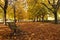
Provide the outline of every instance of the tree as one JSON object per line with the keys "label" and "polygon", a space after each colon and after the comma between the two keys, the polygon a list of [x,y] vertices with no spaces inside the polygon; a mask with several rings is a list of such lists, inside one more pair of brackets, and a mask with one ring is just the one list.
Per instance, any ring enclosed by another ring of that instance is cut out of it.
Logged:
{"label": "tree", "polygon": [[50,8],[44,3],[40,3],[42,4],[49,10],[54,14],[55,20],[56,25],[58,22],[57,17],[57,13],[60,6],[60,0],[56,1],[58,0],[53,0],[52,4],[50,0],[48,0],[48,3],[51,4],[49,5],[53,7],[51,8]]}
{"label": "tree", "polygon": [[[37,13],[37,9],[38,11],[40,7],[37,7],[41,5],[38,5],[38,0],[27,0],[28,6],[28,13],[30,13],[30,17],[28,17],[34,21],[35,21],[36,17],[37,17],[39,16],[35,15]],[[38,17],[37,20],[38,22]]]}
{"label": "tree", "polygon": [[[17,0],[15,4],[15,10],[16,8],[15,13],[16,19],[19,23],[21,19],[22,20],[27,17],[25,16],[26,14],[26,13],[23,7],[23,6],[20,1],[20,0],[19,1]],[[13,8],[14,8],[14,7],[13,6]]]}
{"label": "tree", "polygon": [[4,12],[4,24],[6,24],[6,13],[8,5],[8,0],[4,0],[5,4],[4,2],[4,7],[0,5],[1,9],[2,8]]}
{"label": "tree", "polygon": [[8,5],[7,12],[6,17],[7,15],[6,19],[9,19],[14,20],[14,18],[13,9],[11,5]]}
{"label": "tree", "polygon": [[17,10],[16,8],[16,17],[18,22],[20,22],[21,19],[22,21],[25,17],[25,12],[21,6],[19,6]]}
{"label": "tree", "polygon": [[39,11],[38,14],[41,18],[42,20],[43,23],[44,21],[45,14],[46,16],[48,13],[45,7],[42,6]]}

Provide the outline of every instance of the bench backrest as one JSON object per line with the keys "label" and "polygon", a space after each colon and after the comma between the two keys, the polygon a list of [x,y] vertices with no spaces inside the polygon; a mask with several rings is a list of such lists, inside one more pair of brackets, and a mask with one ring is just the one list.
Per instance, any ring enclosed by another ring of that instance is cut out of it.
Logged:
{"label": "bench backrest", "polygon": [[9,28],[12,30],[17,29],[17,27],[15,23],[8,23]]}

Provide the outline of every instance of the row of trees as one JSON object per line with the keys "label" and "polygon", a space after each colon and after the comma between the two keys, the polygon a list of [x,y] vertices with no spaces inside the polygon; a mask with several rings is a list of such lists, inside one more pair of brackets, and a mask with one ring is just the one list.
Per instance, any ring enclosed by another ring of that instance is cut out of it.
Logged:
{"label": "row of trees", "polygon": [[[12,21],[14,17],[14,22],[16,22],[16,18],[19,21],[21,19],[24,18],[23,13],[25,13],[21,5],[20,5],[20,2],[18,0],[11,0],[9,1],[9,0],[3,0],[3,6],[2,3],[0,3],[1,5],[0,5],[0,8],[2,8],[3,13],[4,12],[4,14],[2,13],[4,17],[3,16],[4,24],[6,24],[7,18],[9,18],[12,17]],[[11,16],[9,17],[9,16]],[[2,1],[1,1],[2,2]],[[15,2],[14,2],[15,1]],[[1,13],[1,12],[0,12]],[[8,17],[7,17],[8,16]]]}
{"label": "row of trees", "polygon": [[[51,0],[53,1],[49,0],[44,0],[47,2],[43,2],[42,0],[27,0],[28,8],[27,12],[28,11],[27,13],[30,15],[29,18],[30,19],[35,20],[36,18],[38,22],[41,18],[43,22],[44,20],[44,16],[47,20],[46,16],[47,18],[47,13],[48,15],[50,11],[51,14],[51,11],[54,15],[55,19],[55,23],[57,23],[58,22],[57,17],[57,13],[59,9],[60,5],[60,0]],[[4,0],[4,5],[2,6],[1,4],[0,6],[4,12],[4,24],[6,24],[6,14],[9,2],[8,4],[8,0]],[[13,7],[14,8],[13,12],[14,10],[14,18],[16,22],[16,13],[19,15],[18,18],[22,15],[20,15],[21,11],[20,9],[22,9],[21,6],[17,5],[17,7],[15,7],[16,5],[15,3]],[[18,1],[17,4],[19,4]],[[25,13],[24,10],[23,13]],[[17,1],[18,0],[16,0],[16,1]],[[18,9],[18,7],[19,7],[19,8]],[[18,11],[17,12],[17,10],[18,10]]]}
{"label": "row of trees", "polygon": [[[33,19],[35,21],[35,20],[40,21],[41,20],[44,21],[44,18],[48,19],[46,18],[48,13],[48,11],[47,8],[42,5],[41,5],[41,2],[39,2],[39,0],[36,1],[35,0],[31,1],[28,0],[28,11],[30,13],[30,19]],[[33,3],[34,3],[34,4]],[[32,5],[33,4],[33,5]]]}
{"label": "row of trees", "polygon": [[4,24],[6,24],[6,15],[8,4],[8,0],[4,0],[4,4],[5,2],[4,6],[0,5],[1,9],[2,8],[4,12]]}
{"label": "row of trees", "polygon": [[[42,17],[42,22],[44,19],[45,14],[46,15],[50,12],[51,14],[51,11],[54,15],[55,21],[55,23],[58,23],[57,14],[58,11],[60,6],[60,0],[44,0],[47,2],[38,2],[41,0],[31,0],[33,1],[28,1],[29,9],[28,11],[32,14],[34,14],[31,16],[35,15],[33,16],[37,17],[37,22],[38,20],[39,15],[41,17]],[[48,9],[48,13],[47,11]],[[43,16],[41,16],[41,15],[42,15]]]}

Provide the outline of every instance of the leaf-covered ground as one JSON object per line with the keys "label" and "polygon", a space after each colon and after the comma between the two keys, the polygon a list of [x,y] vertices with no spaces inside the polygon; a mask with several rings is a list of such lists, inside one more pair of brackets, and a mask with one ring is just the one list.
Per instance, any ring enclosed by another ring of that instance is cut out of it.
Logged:
{"label": "leaf-covered ground", "polygon": [[[21,30],[20,35],[16,36],[13,37],[15,38],[10,40],[14,40],[60,40],[60,24],[47,23],[37,22],[23,22],[19,23],[16,23],[19,29]],[[0,24],[0,40],[9,40],[8,38],[4,37],[11,32],[11,31],[8,26],[6,26],[2,24]],[[5,36],[2,36],[4,33]],[[3,26],[2,27],[2,25],[3,25]],[[2,30],[3,30],[3,31],[2,32]],[[7,37],[8,37],[8,36],[7,35]]]}

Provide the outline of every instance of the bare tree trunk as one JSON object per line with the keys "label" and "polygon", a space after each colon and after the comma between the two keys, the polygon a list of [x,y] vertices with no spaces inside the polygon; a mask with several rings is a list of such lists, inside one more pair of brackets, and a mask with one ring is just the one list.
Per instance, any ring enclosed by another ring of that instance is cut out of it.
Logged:
{"label": "bare tree trunk", "polygon": [[37,23],[38,21],[38,15],[37,17]]}
{"label": "bare tree trunk", "polygon": [[44,14],[41,15],[42,22],[44,22]]}
{"label": "bare tree trunk", "polygon": [[16,24],[16,18],[15,9],[15,5],[13,6],[14,10],[14,21]]}
{"label": "bare tree trunk", "polygon": [[56,10],[54,13],[55,21],[56,25],[58,23],[57,14]]}
{"label": "bare tree trunk", "polygon": [[6,10],[4,8],[4,23],[6,26]]}
{"label": "bare tree trunk", "polygon": [[3,8],[0,4],[1,9],[2,8],[4,12],[4,23],[6,26],[6,12],[8,5],[8,0],[4,0],[5,3]]}
{"label": "bare tree trunk", "polygon": [[42,22],[44,22],[44,15],[42,18]]}
{"label": "bare tree trunk", "polygon": [[35,22],[35,18],[33,18],[33,22]]}
{"label": "bare tree trunk", "polygon": [[6,12],[8,5],[8,0],[3,0],[5,1],[4,10],[3,8],[4,12],[4,23],[6,26]]}

